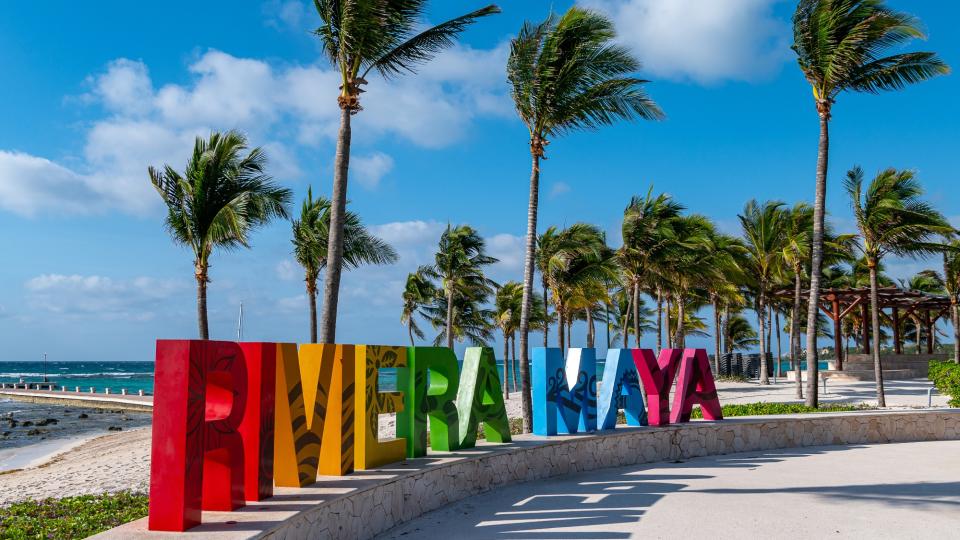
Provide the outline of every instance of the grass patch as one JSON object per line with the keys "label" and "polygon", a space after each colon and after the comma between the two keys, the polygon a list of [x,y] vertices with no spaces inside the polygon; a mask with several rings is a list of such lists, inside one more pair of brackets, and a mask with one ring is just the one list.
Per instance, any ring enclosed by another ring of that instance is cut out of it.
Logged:
{"label": "grass patch", "polygon": [[726,382],[743,383],[750,382],[750,380],[747,376],[743,375],[718,375],[714,377],[715,382]]}
{"label": "grass patch", "polygon": [[0,508],[0,539],[67,539],[84,538],[148,515],[148,496],[144,493],[121,492],[112,494],[90,495],[20,502],[5,508]]}
{"label": "grass patch", "polygon": [[[864,404],[824,404],[817,408],[809,407],[803,404],[797,403],[762,402],[743,404],[728,404],[722,406],[722,413],[724,418],[742,416],[785,415],[789,414],[844,412],[876,409],[876,407]],[[699,407],[694,407],[691,418],[702,418],[702,413]]]}

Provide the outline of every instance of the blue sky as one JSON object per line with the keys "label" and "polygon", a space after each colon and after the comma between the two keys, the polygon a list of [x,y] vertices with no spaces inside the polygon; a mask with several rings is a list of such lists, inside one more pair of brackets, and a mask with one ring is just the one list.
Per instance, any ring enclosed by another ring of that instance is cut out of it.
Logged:
{"label": "blue sky", "polygon": [[[269,152],[272,176],[302,197],[308,187],[329,194],[336,127],[335,80],[309,31],[317,22],[310,3],[292,0],[258,2],[72,3],[6,3],[0,28],[0,218],[0,360],[32,360],[46,352],[56,360],[149,360],[155,338],[194,337],[196,329],[191,253],[173,244],[163,231],[161,203],[147,181],[146,166],[167,163],[182,169],[194,136],[236,127]],[[583,3],[614,15],[623,40],[644,63],[649,92],[669,115],[665,122],[626,124],[554,140],[543,168],[541,222],[545,226],[587,221],[603,226],[616,246],[621,211],[632,194],[645,193],[650,183],[735,233],[737,213],[749,198],[795,201],[811,199],[818,126],[809,91],[789,50],[791,1],[762,0],[590,0]],[[447,221],[477,226],[501,261],[491,272],[498,281],[520,278],[529,164],[526,135],[509,102],[503,68],[509,39],[525,19],[541,20],[551,8],[565,10],[572,2],[505,0],[502,14],[482,21],[466,32],[460,45],[410,77],[388,83],[374,78],[355,122],[350,198],[354,209],[402,254],[397,266],[352,271],[344,279],[338,336],[342,342],[404,343],[407,335],[399,322],[400,293],[406,273],[428,260]],[[851,226],[839,179],[855,163],[872,172],[887,166],[915,169],[937,207],[957,222],[957,142],[960,138],[960,84],[955,74],[890,95],[842,95],[834,111],[828,208],[840,230]],[[290,257],[289,224],[278,223],[255,234],[252,250],[218,254],[212,259],[210,297],[212,338],[234,338],[238,304],[244,301],[247,340],[304,341],[308,333],[302,276]],[[960,4],[930,0],[889,2],[922,18],[931,36],[911,47],[938,51],[952,66],[960,66],[960,42],[950,28],[960,17]],[[458,0],[433,3],[428,19],[437,22],[480,5]],[[891,261],[889,273],[902,278],[936,262]]]}

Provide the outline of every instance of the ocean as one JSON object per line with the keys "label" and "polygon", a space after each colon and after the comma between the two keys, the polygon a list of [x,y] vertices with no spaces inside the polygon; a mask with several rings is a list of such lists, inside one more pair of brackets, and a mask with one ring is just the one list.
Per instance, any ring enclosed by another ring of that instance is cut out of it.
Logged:
{"label": "ocean", "polygon": [[[123,388],[133,395],[142,389],[146,395],[152,395],[154,386],[154,362],[134,361],[90,362],[52,361],[45,363],[41,361],[13,362],[0,360],[0,382],[18,382],[22,379],[32,382],[46,380],[59,386],[65,386],[72,392],[78,385],[84,393],[93,387],[96,393],[103,393],[105,388],[110,388],[111,393],[118,394]],[[380,391],[396,390],[396,371],[392,369],[382,369],[380,376]],[[503,381],[503,362],[498,360],[498,373]],[[598,361],[598,376],[602,373],[603,361]],[[517,377],[519,377],[519,367],[514,365]]]}
{"label": "ocean", "polygon": [[17,382],[22,379],[32,382],[43,381],[45,376],[46,380],[60,386],[65,386],[72,391],[78,386],[86,393],[92,386],[97,393],[103,393],[105,388],[110,388],[111,393],[118,393],[125,388],[130,394],[137,394],[140,389],[147,394],[153,394],[154,363],[139,361],[88,362],[54,361],[47,362],[37,361],[16,362],[0,361],[0,382]]}

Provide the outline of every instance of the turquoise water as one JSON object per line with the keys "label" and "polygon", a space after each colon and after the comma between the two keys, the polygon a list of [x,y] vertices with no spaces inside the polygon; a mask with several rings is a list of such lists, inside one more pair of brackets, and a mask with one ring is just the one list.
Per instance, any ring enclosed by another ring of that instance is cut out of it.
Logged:
{"label": "turquoise water", "polygon": [[32,361],[30,362],[0,362],[0,382],[18,382],[22,379],[31,382],[43,381],[46,375],[46,380],[60,386],[65,386],[72,391],[78,386],[86,393],[92,386],[99,394],[109,387],[113,393],[117,393],[124,388],[135,395],[139,389],[150,395],[153,391],[154,362],[48,362]]}
{"label": "turquoise water", "polygon": [[[781,361],[780,367],[781,373],[794,370],[790,362]],[[818,370],[828,370],[828,362],[824,361],[818,361]],[[801,370],[805,371],[807,369],[807,365],[806,361],[801,361]]]}
{"label": "turquoise water", "polygon": [[[140,390],[149,395],[153,393],[154,385],[154,362],[47,362],[45,367],[43,362],[33,361],[31,362],[0,362],[0,382],[19,382],[21,378],[31,382],[46,380],[60,386],[65,386],[71,391],[78,386],[86,393],[92,386],[97,393],[102,393],[105,388],[110,388],[111,393],[118,393],[124,388],[134,395]],[[396,389],[396,370],[382,369],[380,377],[380,390],[389,391]],[[498,373],[503,381],[503,362],[498,360]],[[598,362],[598,375],[602,373],[602,362]],[[514,365],[517,379],[519,381],[519,368]]]}

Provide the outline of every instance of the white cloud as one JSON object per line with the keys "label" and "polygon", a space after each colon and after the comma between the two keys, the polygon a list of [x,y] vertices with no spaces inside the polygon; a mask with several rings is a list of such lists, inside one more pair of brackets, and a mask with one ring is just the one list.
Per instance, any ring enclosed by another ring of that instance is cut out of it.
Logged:
{"label": "white cloud", "polygon": [[608,13],[616,23],[620,40],[632,48],[644,64],[643,73],[659,77],[708,83],[726,80],[752,81],[769,77],[776,73],[791,54],[789,49],[790,33],[788,22],[777,18],[772,9],[778,0],[586,0],[582,4]]}
{"label": "white cloud", "polygon": [[[80,166],[69,168],[41,157],[0,150],[0,193],[6,195],[0,207],[26,216],[45,211],[76,213],[112,208],[137,214],[160,205],[146,177],[146,167],[167,164],[182,169],[196,136],[205,136],[211,131],[237,128],[248,132],[252,144],[265,146],[271,159],[270,173],[281,180],[300,176],[296,146],[326,145],[330,151],[338,130],[340,112],[336,104],[339,75],[326,65],[278,65],[259,59],[238,57],[212,49],[198,57],[188,68],[193,80],[185,84],[155,84],[144,62],[120,58],[109,63],[104,72],[87,78],[91,90],[76,102],[101,104],[107,115],[89,125]],[[373,188],[392,167],[392,159],[385,154],[363,150],[383,137],[400,137],[422,147],[435,148],[452,144],[466,135],[472,122],[479,116],[511,116],[502,69],[508,52],[506,43],[488,51],[460,45],[444,52],[415,75],[388,82],[373,73],[362,101],[364,110],[355,117],[354,143],[358,182]],[[293,21],[295,8],[289,8],[288,18]]]}
{"label": "white cloud", "polygon": [[63,315],[91,316],[109,319],[149,320],[155,316],[158,303],[185,289],[182,283],[174,280],[163,280],[147,277],[139,277],[129,280],[118,280],[96,275],[85,276],[81,275],[44,274],[28,280],[25,285],[32,308]]}
{"label": "white cloud", "polygon": [[306,311],[308,307],[307,298],[306,294],[301,294],[293,296],[280,298],[276,302],[276,309],[283,313],[302,313]]}
{"label": "white cloud", "polygon": [[500,260],[494,266],[495,271],[500,274],[512,276],[513,280],[518,277],[517,272],[523,269],[525,253],[525,240],[523,237],[509,234],[498,234],[486,239],[488,254]]}
{"label": "white cloud", "polygon": [[377,188],[382,178],[391,171],[394,165],[393,159],[389,155],[379,152],[366,156],[359,156],[351,157],[350,163],[351,171],[359,184],[365,188],[372,190]]}
{"label": "white cloud", "polygon": [[284,281],[294,281],[299,275],[298,269],[299,270],[298,266],[291,260],[285,259],[276,264],[275,270],[278,278]]}
{"label": "white cloud", "polygon": [[550,198],[554,198],[567,193],[571,191],[570,185],[564,182],[561,181],[553,183],[553,184],[550,190],[549,195]]}
{"label": "white cloud", "polygon": [[395,222],[371,226],[371,231],[375,234],[399,249],[405,247],[415,246],[425,242],[432,242],[436,244],[446,225],[436,221],[426,221],[417,220],[413,221]]}
{"label": "white cloud", "polygon": [[266,18],[266,23],[270,26],[279,30],[285,28],[294,31],[300,31],[306,33],[307,29],[307,20],[308,12],[312,11],[312,7],[308,7],[307,3],[300,0],[271,0],[263,4],[262,10]]}
{"label": "white cloud", "polygon": [[93,181],[49,160],[27,154],[0,150],[0,208],[22,215],[31,216],[44,209],[59,213],[86,213],[94,210],[93,206],[100,206],[97,202],[98,194]]}
{"label": "white cloud", "polygon": [[134,115],[149,112],[153,96],[153,86],[146,65],[140,62],[122,58],[109,62],[106,74],[89,79],[93,86],[92,95],[86,96],[92,99],[99,99],[108,110],[127,115]]}

